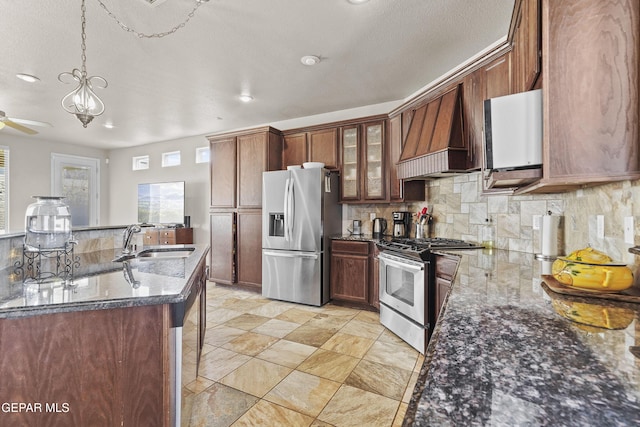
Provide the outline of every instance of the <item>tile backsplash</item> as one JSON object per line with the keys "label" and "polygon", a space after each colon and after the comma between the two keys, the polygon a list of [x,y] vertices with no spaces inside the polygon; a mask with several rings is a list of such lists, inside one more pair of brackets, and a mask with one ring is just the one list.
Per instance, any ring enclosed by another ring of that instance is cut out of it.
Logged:
{"label": "tile backsplash", "polygon": [[[481,176],[479,172],[426,181],[426,200],[422,203],[408,203],[385,205],[370,204],[366,205],[344,205],[343,210],[343,232],[348,233],[353,219],[361,219],[364,234],[370,234],[372,225],[370,214],[386,218],[391,228],[392,211],[403,210],[416,212],[424,206],[432,207],[434,222],[430,231],[432,237],[445,237],[482,242],[482,229],[488,217],[495,226],[495,247],[502,249],[535,254],[541,252],[540,229],[534,229],[534,219],[548,212],[561,216],[561,253],[567,253],[589,245],[608,254],[616,260],[628,263],[636,263],[636,257],[628,252],[629,247],[640,244],[640,202],[633,204],[640,199],[640,181],[626,181],[598,186],[565,193],[521,195],[483,195],[481,189]],[[634,217],[634,245],[624,242],[624,223],[625,217]],[[596,218],[599,214],[604,216],[604,238],[598,238]]]}

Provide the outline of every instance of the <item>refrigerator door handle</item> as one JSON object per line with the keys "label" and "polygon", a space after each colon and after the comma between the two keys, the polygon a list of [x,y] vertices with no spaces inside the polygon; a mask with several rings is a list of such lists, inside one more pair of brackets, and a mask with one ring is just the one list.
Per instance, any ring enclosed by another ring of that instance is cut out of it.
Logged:
{"label": "refrigerator door handle", "polygon": [[284,213],[284,235],[285,241],[290,241],[289,228],[289,223],[290,219],[288,209],[289,211],[289,194],[290,178],[287,178],[285,182],[284,203],[283,211]]}
{"label": "refrigerator door handle", "polygon": [[290,219],[289,224],[290,225],[289,236],[293,239],[293,230],[295,223],[295,187],[293,177],[290,183],[290,188],[288,196],[289,196],[289,211],[290,209],[289,216]]}
{"label": "refrigerator door handle", "polygon": [[319,254],[315,253],[295,253],[287,252],[269,251],[263,250],[263,254],[266,256],[270,256],[288,258],[303,258],[318,259]]}

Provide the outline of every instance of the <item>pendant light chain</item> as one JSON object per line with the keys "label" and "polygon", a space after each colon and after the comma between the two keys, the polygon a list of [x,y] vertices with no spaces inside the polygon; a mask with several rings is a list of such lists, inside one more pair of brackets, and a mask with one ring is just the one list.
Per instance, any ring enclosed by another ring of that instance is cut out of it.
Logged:
{"label": "pendant light chain", "polygon": [[101,0],[97,0],[100,5],[107,14],[118,23],[118,24],[124,31],[129,32],[135,34],[139,38],[161,38],[174,33],[185,26],[194,16],[197,9],[204,3],[208,2],[210,0],[196,0],[193,8],[188,14],[185,20],[171,29],[167,31],[159,33],[146,34],[138,31],[130,27],[125,24],[113,14]]}
{"label": "pendant light chain", "polygon": [[86,77],[87,74],[86,69],[86,20],[85,16],[86,10],[85,0],[82,0],[81,9],[81,25],[82,29],[81,34],[82,38],[81,45],[81,52],[82,70],[81,68],[82,75]]}

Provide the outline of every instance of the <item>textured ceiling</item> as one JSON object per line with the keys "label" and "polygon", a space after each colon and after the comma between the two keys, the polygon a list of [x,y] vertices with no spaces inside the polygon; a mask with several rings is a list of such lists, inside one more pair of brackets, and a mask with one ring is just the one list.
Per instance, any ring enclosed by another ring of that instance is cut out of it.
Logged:
{"label": "textured ceiling", "polygon": [[[106,111],[84,129],[79,121],[61,108],[60,99],[73,88],[57,81],[58,73],[80,67],[80,1],[0,0],[0,38],[3,46],[0,64],[0,108],[10,117],[50,122],[53,128],[33,128],[41,133],[30,138],[59,141],[111,149],[200,135],[406,99],[432,81],[507,36],[514,0],[372,0],[362,5],[352,5],[345,0],[211,0],[203,4],[186,26],[168,37],[148,39],[123,31],[95,0],[87,0],[87,74],[103,76],[110,85],[105,89],[95,89],[106,105]],[[166,0],[152,7],[143,0],[102,0],[105,5],[128,26],[142,33],[164,32],[183,21],[194,6],[194,0]],[[42,81],[30,85],[14,77],[17,72],[37,75]],[[318,55],[323,62],[310,68],[301,64],[302,55]],[[21,133],[7,127],[0,131],[0,142]],[[246,105],[238,100],[240,92],[249,92],[255,99]],[[114,123],[114,129],[104,128],[106,122]]]}

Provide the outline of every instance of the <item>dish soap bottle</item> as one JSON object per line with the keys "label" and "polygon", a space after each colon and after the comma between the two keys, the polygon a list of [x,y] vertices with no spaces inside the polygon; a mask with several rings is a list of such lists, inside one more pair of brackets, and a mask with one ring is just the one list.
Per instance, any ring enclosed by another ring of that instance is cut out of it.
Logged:
{"label": "dish soap bottle", "polygon": [[482,247],[490,249],[494,248],[495,234],[495,228],[492,222],[491,218],[486,218],[485,223],[482,227]]}

